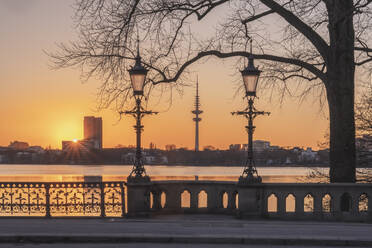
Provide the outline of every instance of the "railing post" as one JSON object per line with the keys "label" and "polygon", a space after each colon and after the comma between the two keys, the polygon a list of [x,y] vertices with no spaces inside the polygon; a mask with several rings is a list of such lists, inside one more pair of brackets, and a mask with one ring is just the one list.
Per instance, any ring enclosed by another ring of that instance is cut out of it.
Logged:
{"label": "railing post", "polygon": [[181,207],[181,196],[180,196],[182,192],[177,188],[175,189],[169,190],[167,193],[167,200],[166,198],[167,204],[167,208],[172,211],[175,212],[180,211]]}
{"label": "railing post", "polygon": [[234,192],[228,192],[228,203],[227,207],[228,209],[232,209],[234,210],[236,208],[235,203],[235,197]]}
{"label": "railing post", "polygon": [[360,196],[358,192],[352,192],[354,191],[350,192],[350,197],[351,197],[350,201],[351,206],[350,211],[353,216],[357,216],[359,213],[359,196]]}
{"label": "railing post", "polygon": [[341,206],[340,208],[341,200],[340,202],[341,193],[339,192],[342,192],[338,190],[338,192],[333,195],[332,194],[332,198],[331,211],[333,215],[339,215],[341,212]]}
{"label": "railing post", "polygon": [[101,192],[100,197],[100,201],[101,215],[99,216],[103,217],[106,217],[105,212],[105,197],[104,188],[104,184],[105,183],[101,182],[99,183]]}
{"label": "railing post", "polygon": [[283,215],[286,213],[286,194],[285,196],[284,192],[279,192],[277,195],[277,210],[278,214],[282,216]]}
{"label": "railing post", "polygon": [[322,213],[322,194],[320,193],[316,193],[318,194],[314,194],[314,214],[317,215],[321,215]]}
{"label": "railing post", "polygon": [[150,212],[150,204],[149,195],[151,191],[152,184],[153,183],[149,182],[144,181],[146,182],[128,182],[127,185],[127,205],[128,211],[127,215],[130,216],[149,216]]}
{"label": "railing post", "polygon": [[296,216],[303,216],[304,212],[305,205],[304,204],[304,200],[305,194],[301,192],[297,194],[293,193],[295,198],[295,212]]}
{"label": "railing post", "polygon": [[207,196],[207,204],[208,212],[212,212],[217,210],[216,209],[218,208],[218,191],[217,189],[212,187],[208,187],[206,190]]}
{"label": "railing post", "polygon": [[191,190],[190,193],[190,209],[198,209],[199,202],[198,204],[199,198],[198,200],[199,194],[198,196],[199,192],[200,191],[195,191]]}
{"label": "railing post", "polygon": [[154,191],[153,192],[153,208],[154,210],[158,210],[161,209],[161,192],[158,190]]}
{"label": "railing post", "polygon": [[256,217],[260,216],[261,212],[260,211],[260,205],[261,189],[262,185],[260,184],[240,184],[242,185],[238,185],[239,206],[238,215],[241,217]]}
{"label": "railing post", "polygon": [[45,202],[46,206],[46,213],[45,217],[48,218],[52,217],[51,216],[50,209],[50,184],[45,184],[45,188],[46,204]]}
{"label": "railing post", "polygon": [[126,207],[125,200],[125,190],[124,183],[120,183],[121,193],[121,197],[122,205],[121,203],[122,211],[122,217],[125,217],[126,216],[126,212],[125,207]]}

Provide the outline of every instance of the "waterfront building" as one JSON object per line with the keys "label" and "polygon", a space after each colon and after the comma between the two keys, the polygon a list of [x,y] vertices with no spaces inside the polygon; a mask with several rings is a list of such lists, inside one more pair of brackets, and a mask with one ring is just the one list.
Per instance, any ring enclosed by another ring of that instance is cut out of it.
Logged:
{"label": "waterfront building", "polygon": [[102,117],[86,116],[84,118],[84,140],[89,140],[93,142],[93,147],[96,149],[102,149]]}
{"label": "waterfront building", "polygon": [[0,163],[4,163],[8,161],[8,157],[6,155],[2,154],[0,154]]}
{"label": "waterfront building", "polygon": [[253,141],[253,150],[256,152],[262,152],[269,149],[270,147],[270,142],[268,141],[260,140],[257,140]]}
{"label": "waterfront building", "polygon": [[230,144],[229,146],[229,150],[232,151],[238,151],[242,150],[242,145],[240,144]]}
{"label": "waterfront building", "polygon": [[[253,143],[253,148],[254,152],[262,152],[269,149],[270,147],[270,143],[269,141],[259,140],[254,140]],[[234,151],[239,151],[241,150],[246,151],[248,148],[248,144],[230,144],[229,149],[229,150]]]}
{"label": "waterfront building", "polygon": [[171,151],[176,150],[176,145],[174,144],[168,144],[165,146],[165,150],[167,151]]}
{"label": "waterfront building", "polygon": [[303,162],[316,161],[318,160],[318,154],[315,150],[314,152],[311,147],[307,147],[307,149],[306,150],[302,150],[299,156],[299,161]]}
{"label": "waterfront building", "polygon": [[15,141],[13,142],[11,142],[8,147],[15,150],[24,150],[28,148],[29,148],[29,144],[27,142]]}
{"label": "waterfront building", "polygon": [[27,151],[29,151],[35,153],[41,154],[45,152],[45,150],[40,146],[31,146],[29,147],[28,147]]}

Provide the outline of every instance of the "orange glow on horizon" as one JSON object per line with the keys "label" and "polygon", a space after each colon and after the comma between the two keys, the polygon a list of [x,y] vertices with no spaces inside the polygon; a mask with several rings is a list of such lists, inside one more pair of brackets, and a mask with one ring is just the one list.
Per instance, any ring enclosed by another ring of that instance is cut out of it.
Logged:
{"label": "orange glow on horizon", "polygon": [[[0,26],[0,32],[4,34],[0,47],[0,53],[4,59],[0,61],[1,74],[0,81],[0,146],[7,146],[10,142],[15,140],[27,142],[31,145],[39,145],[43,147],[61,148],[61,141],[81,140],[83,136],[83,118],[90,115],[101,116],[103,120],[103,147],[110,147],[135,145],[134,119],[128,116],[120,119],[113,105],[107,110],[96,112],[96,94],[101,82],[95,78],[86,83],[80,83],[80,69],[72,69],[50,70],[50,60],[43,51],[56,51],[56,43],[73,40],[76,34],[72,21],[69,17],[74,15],[68,1],[46,0],[36,8],[30,8],[27,13],[20,14],[8,12],[0,7],[0,14],[7,23]],[[194,148],[194,125],[192,112],[194,104],[196,73],[199,77],[199,87],[202,115],[200,125],[200,148],[210,145],[220,149],[228,149],[229,145],[247,143],[246,119],[230,115],[234,111],[242,110],[247,106],[241,95],[236,95],[236,88],[242,86],[240,74],[234,60],[219,60],[210,58],[205,64],[195,64],[190,69],[193,73],[187,83],[192,87],[184,87],[181,94],[173,93],[172,106],[168,108],[169,99],[165,97],[157,104],[157,98],[152,95],[147,109],[161,112],[157,115],[143,117],[144,130],[142,137],[143,147],[148,147],[151,142],[163,150],[166,144],[174,144],[178,147]],[[318,142],[322,141],[328,125],[327,109],[320,115],[318,107],[314,106],[315,98],[310,95],[310,100],[299,106],[297,99],[286,99],[280,108],[277,101],[270,102],[267,96],[272,89],[258,91],[259,98],[255,104],[258,110],[271,112],[271,116],[259,116],[254,122],[255,128],[254,139],[268,140],[273,145],[286,146],[317,147]]]}

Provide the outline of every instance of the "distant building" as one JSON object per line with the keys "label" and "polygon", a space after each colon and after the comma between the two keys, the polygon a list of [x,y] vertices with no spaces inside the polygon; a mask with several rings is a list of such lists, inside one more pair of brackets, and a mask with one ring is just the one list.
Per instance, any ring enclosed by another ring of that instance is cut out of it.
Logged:
{"label": "distant building", "polygon": [[151,150],[155,150],[156,149],[156,145],[154,143],[150,142],[149,149]]}
{"label": "distant building", "polygon": [[303,149],[299,147],[294,147],[290,150],[293,152],[298,153],[302,151]]}
{"label": "distant building", "polygon": [[144,159],[146,164],[152,164],[156,161],[156,157],[151,155],[144,155]]}
{"label": "distant building", "polygon": [[13,141],[15,142],[11,142],[8,147],[15,150],[27,150],[25,149],[29,148],[29,144],[27,142]]}
{"label": "distant building", "polygon": [[299,156],[299,160],[303,162],[306,161],[314,161],[318,160],[318,155],[316,151],[313,151],[311,147],[307,147],[307,149],[302,151],[301,152]]}
{"label": "distant building", "polygon": [[31,146],[26,150],[28,151],[40,154],[44,153],[46,151],[40,146]]}
{"label": "distant building", "polygon": [[269,146],[269,148],[267,148],[271,151],[276,151],[281,149],[281,147],[279,146]]}
{"label": "distant building", "polygon": [[167,156],[161,156],[160,159],[161,163],[168,164],[168,160]]}
{"label": "distant building", "polygon": [[253,143],[253,150],[257,152],[262,152],[269,149],[270,147],[270,143],[269,141],[259,140],[254,140]]}
{"label": "distant building", "polygon": [[211,145],[206,145],[208,146],[204,146],[203,149],[205,151],[213,151],[217,149],[215,147]]}
{"label": "distant building", "polygon": [[242,145],[240,144],[230,144],[229,149],[231,151],[240,151],[242,149]]}
{"label": "distant building", "polygon": [[6,155],[0,154],[0,163],[4,163],[8,162],[8,157]]}
{"label": "distant building", "polygon": [[89,140],[93,142],[93,147],[97,149],[102,149],[102,117],[86,116],[84,118],[84,140]]}
{"label": "distant building", "polygon": [[[262,152],[269,149],[270,147],[270,142],[268,141],[258,140],[254,140],[253,143],[253,148],[254,152]],[[239,151],[243,150],[246,151],[248,150],[248,144],[232,144],[229,146],[229,150],[232,151]]]}
{"label": "distant building", "polygon": [[165,146],[165,150],[167,151],[171,151],[176,150],[176,145],[172,144],[169,144]]}

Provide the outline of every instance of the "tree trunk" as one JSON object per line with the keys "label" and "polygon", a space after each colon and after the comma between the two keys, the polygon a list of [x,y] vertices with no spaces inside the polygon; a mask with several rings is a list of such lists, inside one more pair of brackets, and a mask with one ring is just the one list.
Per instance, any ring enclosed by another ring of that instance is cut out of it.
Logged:
{"label": "tree trunk", "polygon": [[327,0],[327,7],[329,16],[330,52],[326,60],[327,68],[327,79],[326,86],[330,118],[330,182],[355,182],[355,171],[356,162],[355,139],[354,104],[354,76],[355,72],[354,55],[354,38],[353,17],[350,11],[353,7],[353,0]]}
{"label": "tree trunk", "polygon": [[[355,182],[355,167],[356,163],[355,146],[355,136],[354,113],[354,89],[350,82],[348,90],[342,87],[335,87],[332,89],[328,89],[328,97],[330,120],[330,182]],[[339,79],[348,82],[344,77]]]}

